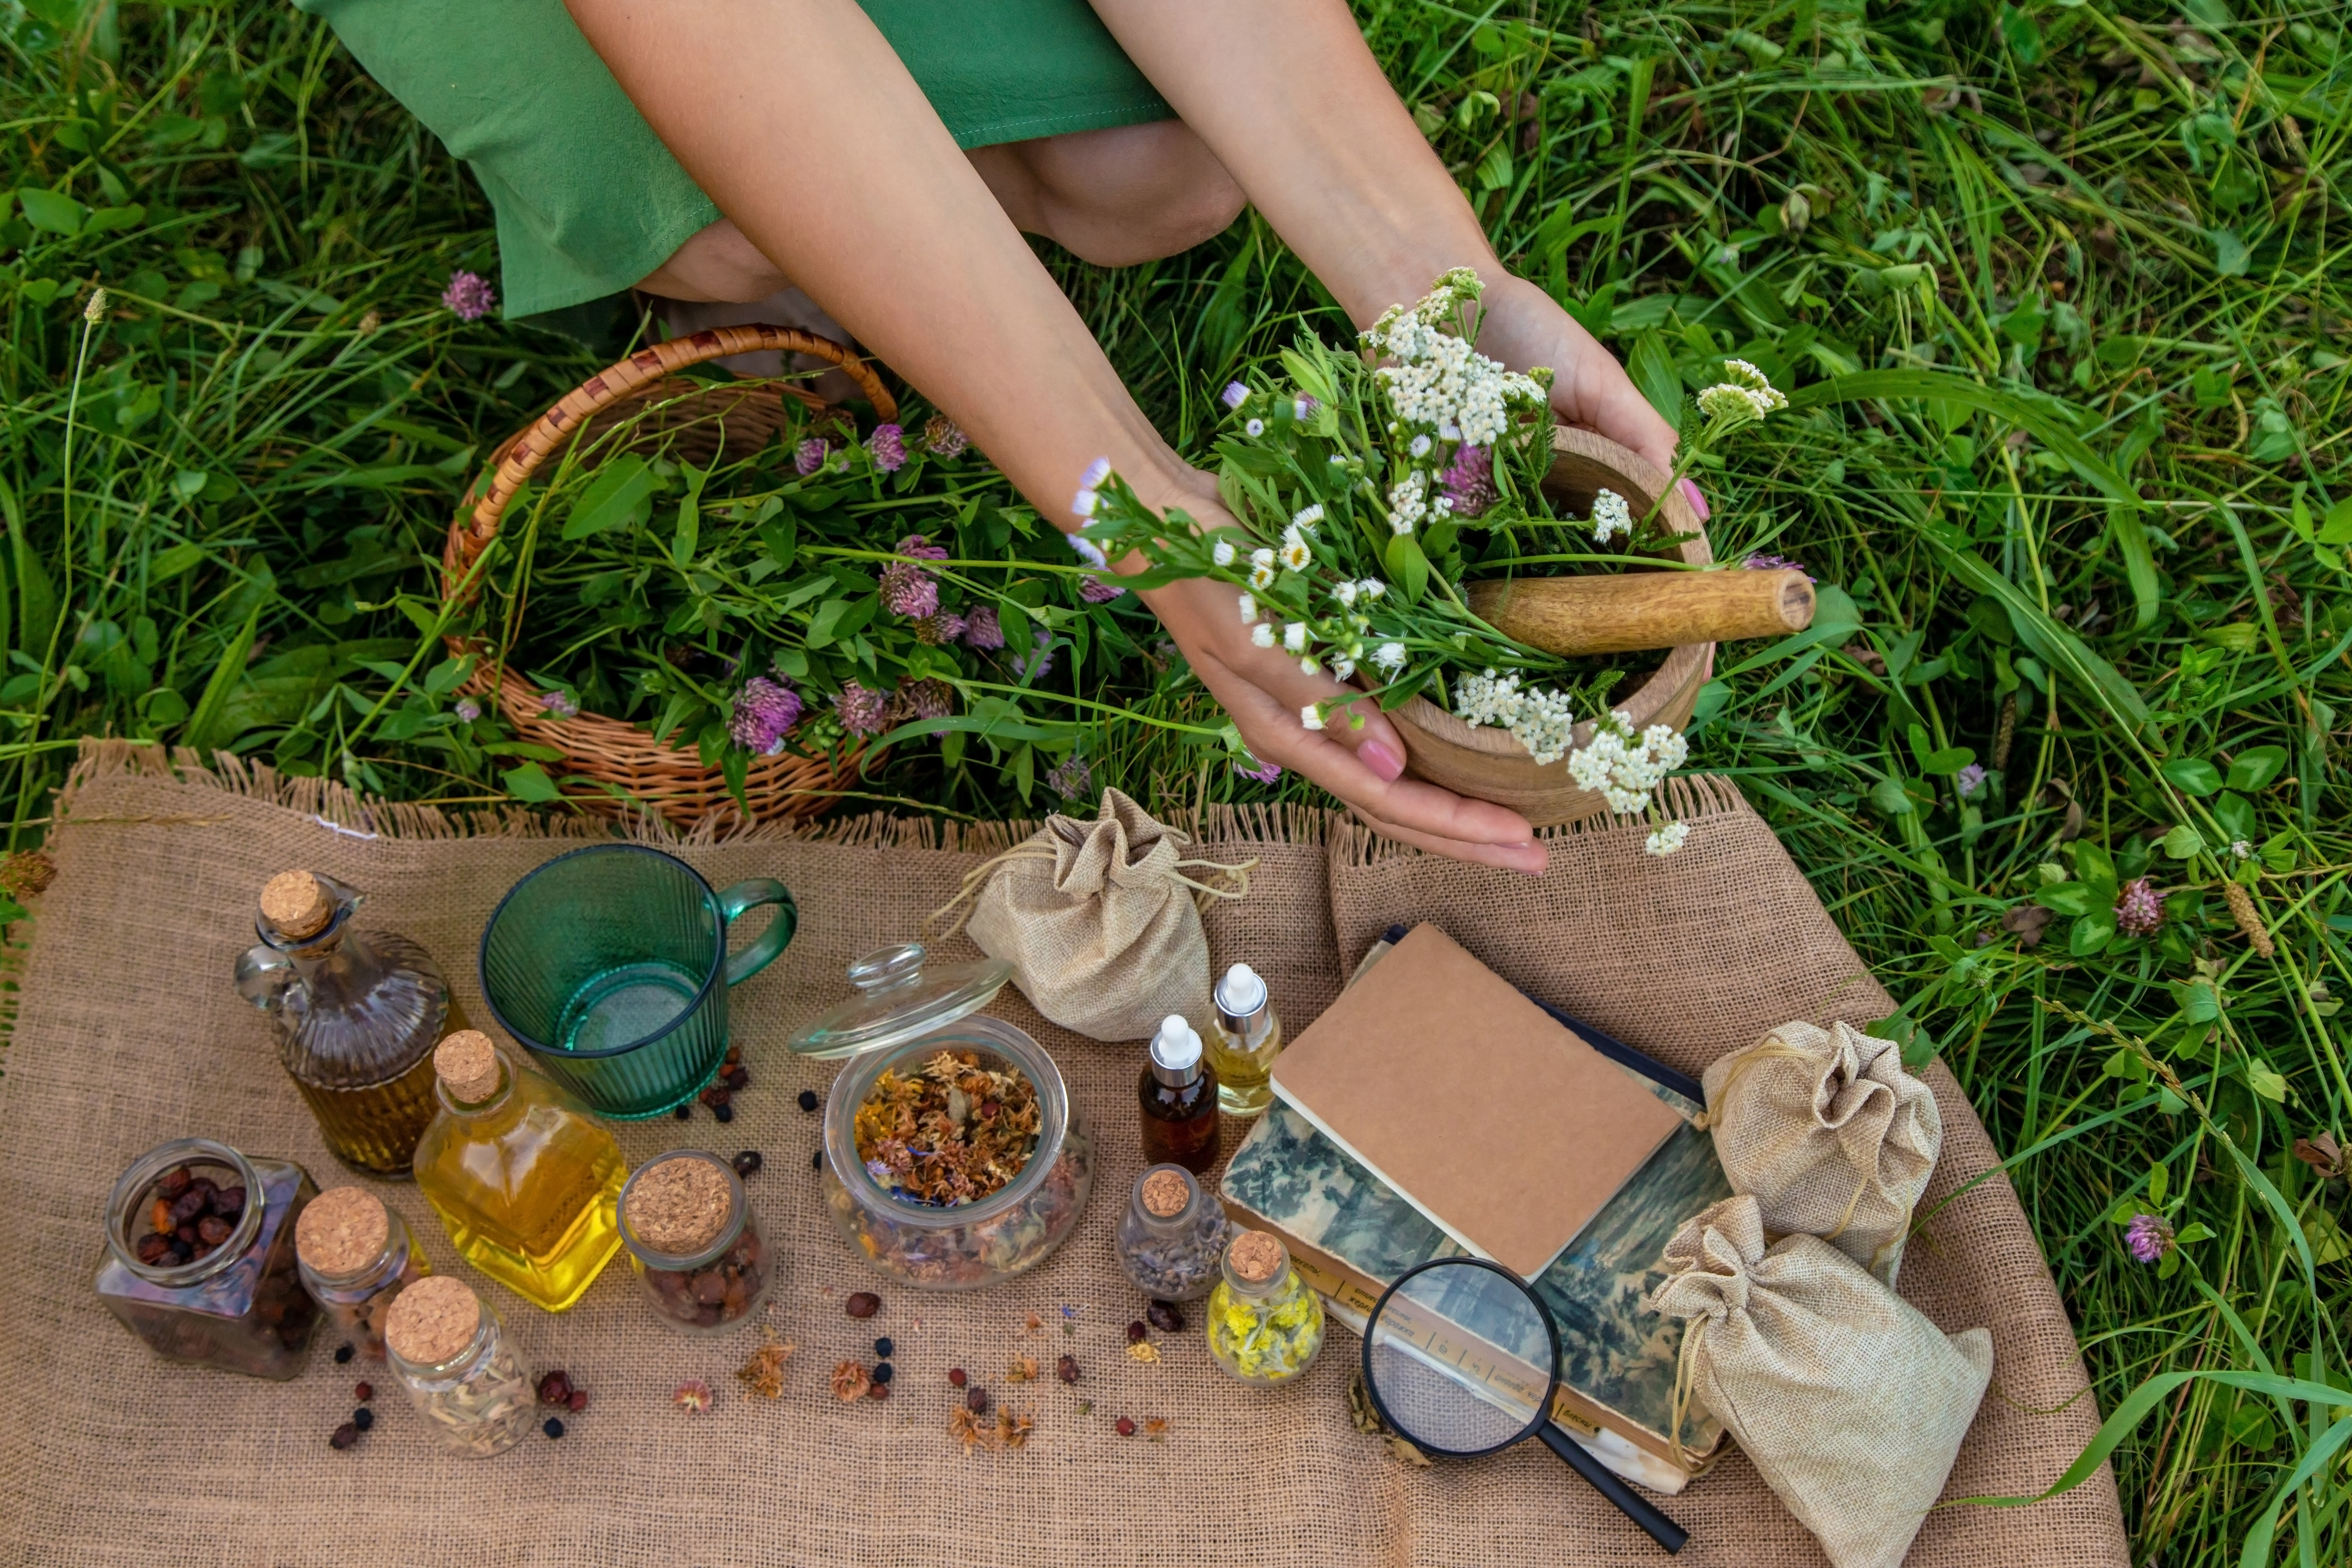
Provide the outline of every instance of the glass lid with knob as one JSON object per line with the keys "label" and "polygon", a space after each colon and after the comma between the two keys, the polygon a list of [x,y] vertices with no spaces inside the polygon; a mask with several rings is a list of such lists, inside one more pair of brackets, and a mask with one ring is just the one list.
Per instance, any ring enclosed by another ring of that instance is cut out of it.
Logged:
{"label": "glass lid with knob", "polygon": [[795,1031],[787,1042],[796,1053],[822,1059],[838,1058],[898,1044],[950,1024],[986,1006],[1012,976],[1014,965],[992,957],[968,963],[927,964],[924,945],[908,942],[875,950],[848,965],[847,975],[858,994]]}

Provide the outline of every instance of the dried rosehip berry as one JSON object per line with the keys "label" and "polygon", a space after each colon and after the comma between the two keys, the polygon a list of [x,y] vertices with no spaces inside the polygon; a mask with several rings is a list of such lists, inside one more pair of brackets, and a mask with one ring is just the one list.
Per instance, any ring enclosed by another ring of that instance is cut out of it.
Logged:
{"label": "dried rosehip berry", "polygon": [[986,1390],[982,1387],[972,1387],[966,1395],[966,1407],[974,1414],[985,1414],[989,1407],[990,1400]]}
{"label": "dried rosehip berry", "polygon": [[1078,1364],[1074,1355],[1065,1353],[1058,1358],[1055,1370],[1057,1377],[1066,1384],[1074,1384],[1079,1380],[1081,1374]]}
{"label": "dried rosehip berry", "polygon": [[[887,1378],[876,1377],[870,1381],[866,1392],[866,1397],[873,1400],[879,1401],[887,1399],[889,1395],[889,1385]],[[878,1370],[887,1371],[887,1366]]]}
{"label": "dried rosehip berry", "polygon": [[186,1192],[192,1182],[192,1172],[184,1165],[166,1172],[157,1180],[156,1186],[157,1194],[167,1201],[174,1201]]}
{"label": "dried rosehip berry", "polygon": [[749,1177],[754,1175],[763,1167],[763,1158],[757,1150],[744,1150],[735,1155],[731,1163],[739,1177]]}
{"label": "dried rosehip berry", "polygon": [[537,1396],[539,1403],[545,1405],[563,1405],[568,1403],[572,1390],[571,1382],[565,1371],[558,1369],[544,1373],[537,1384]]}
{"label": "dried rosehip berry", "polygon": [[1130,1437],[1135,1435],[1137,1428],[1136,1424],[1130,1417],[1121,1416],[1116,1421],[1116,1431],[1123,1437]]}
{"label": "dried rosehip berry", "polygon": [[1180,1332],[1185,1328],[1186,1321],[1181,1308],[1173,1302],[1163,1300],[1153,1300],[1148,1310],[1147,1318],[1153,1326],[1170,1333]]}
{"label": "dried rosehip berry", "polygon": [[212,1214],[233,1222],[240,1216],[246,1205],[247,1196],[245,1188],[241,1186],[231,1186],[219,1189],[212,1194],[209,1205]]}
{"label": "dried rosehip berry", "polygon": [[140,1262],[152,1267],[162,1265],[170,1255],[172,1243],[165,1236],[151,1232],[142,1237],[137,1244],[136,1256]]}
{"label": "dried rosehip berry", "polygon": [[964,1387],[968,1381],[968,1374],[964,1369],[958,1367],[948,1370],[947,1377],[952,1386]]}
{"label": "dried rosehip berry", "polygon": [[174,1226],[190,1226],[205,1211],[207,1194],[192,1190],[182,1194],[171,1206],[170,1215]]}
{"label": "dried rosehip berry", "polygon": [[1148,1337],[1148,1330],[1144,1321],[1139,1320],[1130,1321],[1127,1328],[1127,1338],[1130,1343],[1144,1342]]}
{"label": "dried rosehip berry", "polygon": [[371,1383],[363,1381],[356,1384],[354,1390],[355,1397],[363,1404],[372,1400],[374,1391]]}
{"label": "dried rosehip berry", "polygon": [[813,1089],[803,1089],[797,1095],[797,1105],[805,1112],[814,1112],[819,1108],[820,1099]]}
{"label": "dried rosehip berry", "polygon": [[747,1068],[738,1065],[728,1069],[721,1076],[722,1080],[730,1091],[739,1091],[748,1088],[751,1079]]}
{"label": "dried rosehip berry", "polygon": [[588,1407],[590,1401],[589,1392],[583,1389],[573,1389],[570,1394],[566,1403],[570,1410],[575,1414],[583,1412]]}
{"label": "dried rosehip berry", "polygon": [[860,1320],[871,1318],[881,1309],[881,1300],[876,1293],[868,1291],[860,1291],[850,1294],[845,1304],[845,1310],[848,1316]]}
{"label": "dried rosehip berry", "polygon": [[330,1438],[330,1447],[339,1451],[351,1449],[359,1441],[360,1430],[354,1423],[347,1422],[336,1427]]}
{"label": "dried rosehip berry", "polygon": [[731,1091],[721,1083],[714,1083],[701,1091],[698,1098],[705,1104],[714,1108],[726,1102],[731,1097]]}
{"label": "dried rosehip berry", "polygon": [[339,1364],[347,1363],[352,1361],[355,1352],[353,1344],[347,1342],[336,1349],[333,1359]]}
{"label": "dried rosehip berry", "polygon": [[209,1247],[216,1247],[226,1242],[234,1232],[234,1227],[229,1222],[215,1215],[206,1215],[197,1222],[196,1229],[199,1240]]}

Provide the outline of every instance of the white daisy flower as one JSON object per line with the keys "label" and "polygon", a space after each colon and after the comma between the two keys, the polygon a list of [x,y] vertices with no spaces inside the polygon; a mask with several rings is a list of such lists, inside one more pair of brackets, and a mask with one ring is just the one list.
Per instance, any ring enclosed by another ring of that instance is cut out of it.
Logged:
{"label": "white daisy flower", "polygon": [[1285,648],[1293,653],[1302,653],[1307,649],[1309,628],[1305,622],[1292,622],[1286,625],[1283,630],[1283,642]]}
{"label": "white daisy flower", "polygon": [[1099,501],[1098,491],[1089,488],[1077,490],[1072,503],[1072,510],[1077,517],[1089,518],[1095,516]]}
{"label": "white daisy flower", "polygon": [[1433,444],[1427,434],[1416,435],[1408,448],[1410,455],[1416,459],[1426,458]]}
{"label": "white daisy flower", "polygon": [[1292,518],[1292,526],[1310,533],[1325,516],[1325,508],[1319,503],[1314,503],[1301,510]]}
{"label": "white daisy flower", "polygon": [[1213,562],[1219,567],[1230,567],[1234,562],[1238,554],[1234,546],[1229,540],[1219,539],[1213,545]]}
{"label": "white daisy flower", "polygon": [[1069,534],[1065,536],[1076,552],[1089,564],[1098,569],[1107,567],[1108,563],[1104,552],[1093,542],[1078,534]]}
{"label": "white daisy flower", "polygon": [[1381,644],[1373,649],[1370,658],[1374,665],[1391,674],[1402,668],[1407,660],[1408,651],[1403,643],[1391,640]]}
{"label": "white daisy flower", "polygon": [[1251,627],[1251,639],[1254,646],[1263,648],[1272,648],[1276,641],[1275,629],[1270,622],[1259,622]]}
{"label": "white daisy flower", "polygon": [[1355,582],[1342,580],[1333,590],[1334,595],[1343,606],[1353,606],[1359,595],[1359,590]]}
{"label": "white daisy flower", "polygon": [[1263,435],[1265,428],[1264,420],[1253,417],[1244,424],[1245,434],[1254,438]]}
{"label": "white daisy flower", "polygon": [[1319,705],[1310,704],[1303,707],[1300,710],[1300,718],[1303,727],[1311,731],[1321,731],[1324,727],[1324,718]]}
{"label": "white daisy flower", "polygon": [[1286,531],[1278,557],[1284,566],[1294,572],[1304,572],[1313,562],[1312,551],[1299,533],[1294,529]]}
{"label": "white daisy flower", "polygon": [[1357,587],[1367,600],[1377,600],[1384,595],[1386,589],[1384,582],[1375,579],[1365,579],[1358,581]]}
{"label": "white daisy flower", "polygon": [[1351,680],[1357,667],[1354,660],[1343,658],[1332,659],[1329,668],[1329,672],[1334,679],[1343,681]]}
{"label": "white daisy flower", "polygon": [[1255,595],[1246,592],[1238,595],[1238,606],[1241,619],[1244,625],[1253,623],[1257,619],[1258,608]]}
{"label": "white daisy flower", "polygon": [[1081,477],[1081,488],[1088,489],[1098,488],[1109,475],[1112,468],[1110,459],[1106,456],[1099,457],[1087,465]]}
{"label": "white daisy flower", "polygon": [[1253,589],[1262,591],[1271,586],[1276,579],[1276,563],[1275,553],[1271,549],[1262,548],[1254,552],[1251,556],[1252,569],[1250,583]]}

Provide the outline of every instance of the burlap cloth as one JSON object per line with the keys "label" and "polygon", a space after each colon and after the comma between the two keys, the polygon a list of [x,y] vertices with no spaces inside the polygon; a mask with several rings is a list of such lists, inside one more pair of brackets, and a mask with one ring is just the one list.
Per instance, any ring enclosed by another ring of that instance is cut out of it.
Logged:
{"label": "burlap cloth", "polygon": [[[1124,1329],[1144,1304],[1118,1274],[1110,1237],[1135,1172],[1134,1048],[1100,1046],[1048,1026],[1009,988],[992,1009],[1047,1044],[1102,1144],[1094,1200],[1071,1241],[1030,1276],[978,1294],[927,1295],[882,1283],[850,1255],[824,1215],[809,1160],[820,1132],[793,1098],[834,1076],[782,1047],[793,1022],[844,995],[849,958],[909,933],[1007,834],[866,820],[810,836],[679,847],[714,883],[775,875],[795,891],[803,925],[787,953],[736,994],[734,1020],[754,1077],[732,1125],[665,1120],[619,1129],[633,1162],[678,1144],[766,1154],[748,1189],[787,1263],[769,1320],[798,1350],[781,1401],[755,1400],[732,1377],[757,1334],[694,1342],[662,1330],[620,1262],[567,1315],[549,1318],[476,1277],[535,1372],[562,1365],[593,1398],[565,1436],[481,1462],[440,1457],[383,1372],[333,1362],[323,1332],[300,1379],[278,1384],[162,1363],[110,1318],[93,1295],[105,1194],[129,1159],[163,1139],[200,1133],[344,1181],[277,1063],[268,1026],[229,982],[262,880],[304,864],[368,890],[362,921],[403,931],[436,954],[477,1020],[476,939],[499,894],[567,843],[516,818],[373,807],[316,782],[163,771],[152,752],[88,754],[49,840],[59,875],[38,906],[31,960],[0,1092],[0,1172],[13,1249],[0,1273],[0,1536],[8,1560],[40,1563],[1656,1563],[1656,1550],[1541,1448],[1417,1471],[1348,1425],[1342,1391],[1358,1346],[1343,1331],[1301,1384],[1274,1393],[1240,1388],[1213,1370],[1197,1329],[1154,1338],[1163,1360],[1130,1361]],[[1644,858],[1638,829],[1561,834],[1541,883],[1394,852],[1308,813],[1218,814],[1199,826],[1223,859],[1258,856],[1252,897],[1208,916],[1215,962],[1250,961],[1295,1028],[1327,1005],[1349,963],[1392,918],[1431,918],[1510,977],[1688,1070],[1790,1016],[1874,1016],[1886,1006],[1759,821],[1726,790],[1685,795],[1693,837],[1672,861]],[[2097,1421],[2066,1319],[2010,1186],[1998,1176],[1936,1216],[1909,1255],[1903,1291],[1945,1328],[1990,1327],[1997,1380],[1946,1495],[2038,1492],[2077,1453]],[[2026,1510],[1947,1509],[1927,1521],[1913,1564],[2126,1562],[2113,1484],[2105,1471],[2067,1497]],[[1818,1550],[1735,1453],[1668,1506],[1693,1532],[1685,1563],[1817,1564]],[[1026,1450],[965,1457],[947,1435],[951,1365],[1036,1418]],[[1995,1159],[1977,1118],[1937,1068],[1948,1144],[1927,1207]],[[871,1357],[876,1334],[893,1337],[898,1376],[887,1403],[836,1404],[825,1385],[837,1360]],[[377,1384],[378,1426],[350,1453],[327,1447],[362,1375]],[[454,1254],[412,1186],[375,1184],[447,1271]],[[718,1391],[708,1414],[679,1413],[669,1396],[688,1377]],[[1164,1442],[1115,1435],[1118,1416],[1165,1418]],[[876,1288],[883,1312],[856,1322],[842,1300]],[[1035,1354],[1041,1381],[1008,1382],[1010,1361]],[[1052,1378],[1063,1352],[1084,1368],[1075,1387]]]}

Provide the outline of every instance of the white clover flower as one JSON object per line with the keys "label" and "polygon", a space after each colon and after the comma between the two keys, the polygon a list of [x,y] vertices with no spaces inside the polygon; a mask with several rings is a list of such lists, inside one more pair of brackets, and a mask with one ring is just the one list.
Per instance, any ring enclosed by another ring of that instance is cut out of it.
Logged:
{"label": "white clover flower", "polygon": [[1688,827],[1684,822],[1677,820],[1666,824],[1654,830],[1647,837],[1644,847],[1647,854],[1657,857],[1671,855],[1684,846],[1688,837]]}
{"label": "white clover flower", "polygon": [[1342,681],[1349,680],[1354,676],[1357,667],[1354,660],[1344,658],[1331,659],[1328,670],[1334,679]]}
{"label": "white clover flower", "polygon": [[1068,534],[1065,536],[1075,552],[1090,565],[1099,569],[1107,568],[1108,563],[1104,552],[1097,544],[1079,534]]}
{"label": "white clover flower", "polygon": [[1408,448],[1411,457],[1416,459],[1426,458],[1433,445],[1430,437],[1423,433],[1414,437]]}
{"label": "white clover flower", "polygon": [[1373,649],[1370,657],[1375,666],[1391,674],[1402,668],[1407,660],[1408,651],[1404,644],[1400,641],[1390,640],[1381,644]]}
{"label": "white clover flower", "polygon": [[1319,705],[1310,704],[1303,707],[1300,710],[1300,718],[1303,727],[1311,731],[1321,731],[1324,727],[1324,718]]}
{"label": "white clover flower", "polygon": [[1335,598],[1344,606],[1353,607],[1359,594],[1358,585],[1352,581],[1343,580],[1333,588],[1332,592]]}
{"label": "white clover flower", "polygon": [[1106,456],[1099,457],[1087,465],[1081,477],[1081,489],[1091,489],[1099,488],[1109,476],[1112,470],[1110,459]]}
{"label": "white clover flower", "polygon": [[1238,554],[1234,546],[1229,540],[1220,539],[1213,543],[1212,552],[1213,563],[1221,567],[1230,567],[1234,562]]}
{"label": "white clover flower", "polygon": [[1271,587],[1276,579],[1276,554],[1271,549],[1260,548],[1251,554],[1252,570],[1250,579],[1251,588],[1261,591]]}
{"label": "white clover flower", "polygon": [[1307,649],[1309,628],[1305,622],[1289,622],[1283,628],[1283,642],[1285,648],[1293,653],[1302,653]]}
{"label": "white clover flower", "polygon": [[1254,438],[1263,435],[1265,428],[1264,421],[1254,417],[1245,422],[1244,430],[1247,436]]}
{"label": "white clover flower", "polygon": [[1099,503],[1098,492],[1092,489],[1082,489],[1076,491],[1072,502],[1072,510],[1077,517],[1089,518],[1094,517]]}
{"label": "white clover flower", "polygon": [[1251,627],[1251,640],[1254,646],[1262,648],[1272,648],[1276,642],[1275,629],[1270,622],[1258,622]]}
{"label": "white clover flower", "polygon": [[1325,515],[1325,508],[1319,503],[1314,503],[1301,510],[1292,519],[1292,527],[1312,533]]}
{"label": "white clover flower", "polygon": [[1253,594],[1244,593],[1238,595],[1238,605],[1241,620],[1244,625],[1253,623],[1257,619],[1258,605]]}
{"label": "white clover flower", "polygon": [[1629,506],[1623,497],[1605,488],[1598,490],[1593,505],[1591,517],[1594,542],[1604,544],[1619,533],[1630,537],[1633,528]]}
{"label": "white clover flower", "polygon": [[1294,529],[1286,531],[1278,557],[1284,566],[1294,572],[1304,572],[1313,562],[1312,551],[1299,533]]}
{"label": "white clover flower", "polygon": [[2236,858],[2242,860],[2251,858],[2254,852],[2253,847],[2249,840],[2241,838],[2232,841],[2230,846],[2230,852]]}

